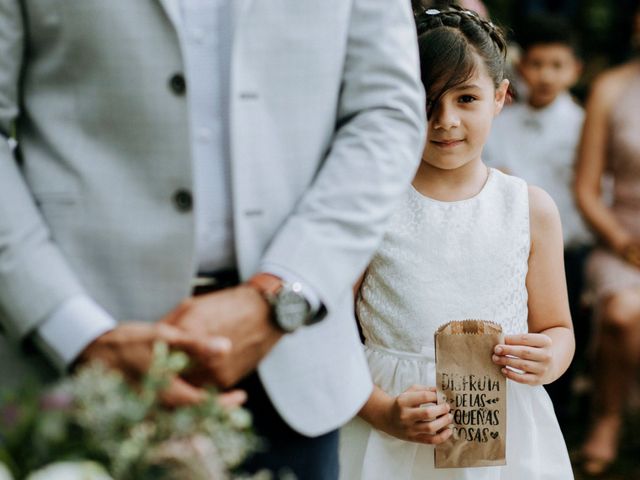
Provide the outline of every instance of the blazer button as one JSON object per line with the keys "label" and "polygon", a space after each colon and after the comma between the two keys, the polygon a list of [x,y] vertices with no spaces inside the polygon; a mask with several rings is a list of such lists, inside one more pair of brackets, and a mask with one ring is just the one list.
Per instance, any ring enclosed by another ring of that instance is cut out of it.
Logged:
{"label": "blazer button", "polygon": [[184,76],[179,73],[175,73],[169,80],[169,86],[173,93],[177,95],[183,95],[186,91],[186,82]]}
{"label": "blazer button", "polygon": [[193,204],[193,200],[192,195],[189,191],[184,189],[180,189],[174,193],[173,198],[173,202],[177,210],[181,212],[188,212],[192,210]]}

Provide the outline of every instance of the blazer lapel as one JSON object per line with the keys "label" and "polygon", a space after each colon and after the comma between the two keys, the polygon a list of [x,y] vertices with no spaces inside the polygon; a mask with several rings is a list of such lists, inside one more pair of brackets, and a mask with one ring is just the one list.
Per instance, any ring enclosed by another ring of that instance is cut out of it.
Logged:
{"label": "blazer lapel", "polygon": [[179,30],[180,21],[179,0],[157,0],[161,5],[176,30]]}
{"label": "blazer lapel", "polygon": [[[178,29],[180,22],[179,0],[157,0],[160,4],[176,29]],[[238,21],[245,12],[247,12],[254,0],[230,0],[233,5],[233,13],[234,23],[236,26]]]}

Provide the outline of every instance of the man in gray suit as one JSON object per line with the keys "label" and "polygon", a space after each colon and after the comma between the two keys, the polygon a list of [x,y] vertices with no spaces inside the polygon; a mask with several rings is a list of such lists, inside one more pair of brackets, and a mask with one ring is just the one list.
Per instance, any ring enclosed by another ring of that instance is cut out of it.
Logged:
{"label": "man in gray suit", "polygon": [[[415,171],[422,147],[425,115],[410,6],[406,0],[279,0],[0,0],[0,136],[8,138],[14,130],[20,147],[14,156],[6,141],[0,141],[0,322],[6,339],[0,339],[0,379],[4,386],[26,375],[45,376],[43,364],[56,365],[61,372],[73,364],[99,358],[135,379],[146,369],[154,340],[163,340],[197,358],[206,379],[226,388],[244,383],[259,431],[270,439],[273,451],[254,463],[274,468],[290,464],[301,479],[336,478],[336,429],[357,412],[373,388],[357,335],[350,287],[365,268],[382,235],[386,221]],[[167,401],[176,404],[198,401],[201,391],[197,379],[176,379],[167,392]]]}

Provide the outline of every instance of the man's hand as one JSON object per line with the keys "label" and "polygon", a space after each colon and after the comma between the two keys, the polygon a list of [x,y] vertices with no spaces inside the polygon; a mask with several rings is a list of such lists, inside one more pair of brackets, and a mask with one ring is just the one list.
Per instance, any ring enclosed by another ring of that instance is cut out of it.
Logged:
{"label": "man's hand", "polygon": [[[97,338],[81,353],[76,362],[77,365],[93,361],[100,361],[108,367],[119,371],[130,381],[136,384],[148,370],[152,360],[154,343],[158,341],[165,342],[171,348],[181,350],[200,362],[224,359],[229,353],[232,347],[227,339],[209,337],[200,338],[166,323],[182,311],[182,306],[164,318],[165,322],[152,324],[139,322],[124,323]],[[207,392],[188,383],[179,377],[173,377],[162,395],[163,402],[170,407],[200,403],[205,397]],[[237,406],[245,401],[245,392],[235,391],[221,396],[220,401],[225,406]]]}
{"label": "man's hand", "polygon": [[[190,377],[194,382],[203,383],[208,381],[225,388],[231,387],[256,368],[261,359],[266,355],[284,334],[270,320],[270,308],[267,302],[255,288],[247,285],[235,287],[185,300],[180,314],[168,317],[163,322],[167,325],[176,326],[193,335],[204,339],[208,338],[223,337],[230,339],[232,347],[230,354],[223,357],[213,356],[203,366],[196,378]],[[203,378],[201,372],[214,371],[212,378]]]}

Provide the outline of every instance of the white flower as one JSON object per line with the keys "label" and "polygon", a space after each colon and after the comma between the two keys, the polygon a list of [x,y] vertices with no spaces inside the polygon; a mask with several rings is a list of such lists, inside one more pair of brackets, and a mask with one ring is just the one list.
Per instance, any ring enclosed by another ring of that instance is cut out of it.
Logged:
{"label": "white flower", "polygon": [[8,469],[4,464],[0,462],[0,480],[13,480],[13,477]]}
{"label": "white flower", "polygon": [[84,461],[86,462],[59,462],[50,464],[43,468],[29,475],[26,480],[114,480],[107,473],[102,466],[94,462]]}
{"label": "white flower", "polygon": [[229,411],[229,418],[231,426],[239,430],[247,429],[251,427],[252,423],[252,419],[251,415],[248,411],[244,409],[237,408]]}

